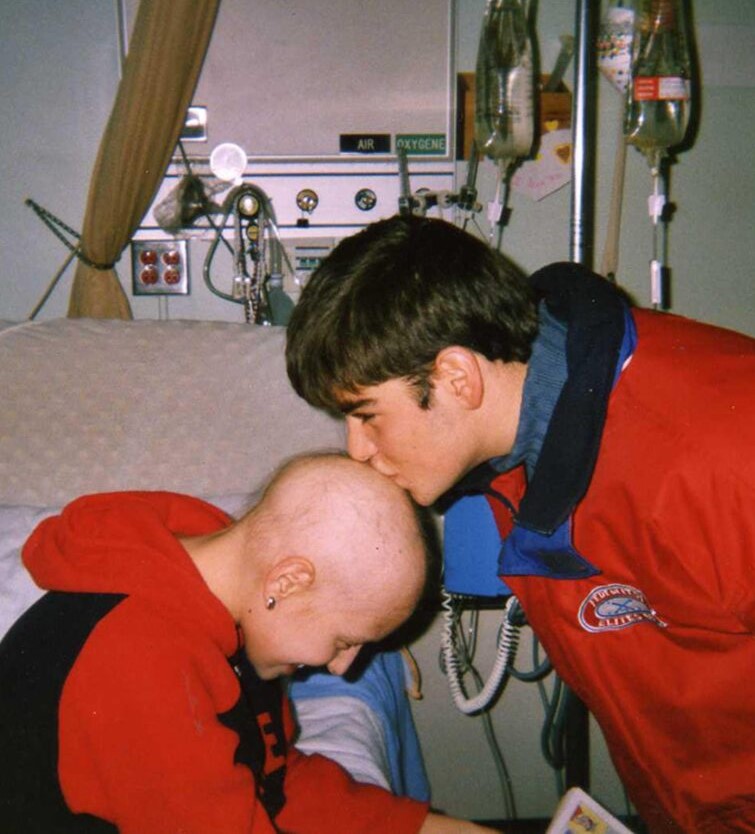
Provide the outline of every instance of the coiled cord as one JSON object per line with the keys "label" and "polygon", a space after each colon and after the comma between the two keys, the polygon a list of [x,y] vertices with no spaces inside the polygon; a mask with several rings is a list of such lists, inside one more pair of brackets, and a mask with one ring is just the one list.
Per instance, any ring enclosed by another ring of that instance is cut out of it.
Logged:
{"label": "coiled cord", "polygon": [[470,697],[466,693],[462,679],[460,653],[456,633],[457,614],[454,610],[453,599],[447,592],[442,591],[442,606],[444,610],[444,619],[441,640],[441,650],[447,678],[454,703],[462,713],[469,715],[482,711],[493,701],[500,691],[509,668],[512,664],[517,650],[519,637],[519,627],[511,621],[511,615],[518,603],[516,597],[512,596],[508,599],[504,608],[494,664],[490,674],[482,689],[476,696]]}

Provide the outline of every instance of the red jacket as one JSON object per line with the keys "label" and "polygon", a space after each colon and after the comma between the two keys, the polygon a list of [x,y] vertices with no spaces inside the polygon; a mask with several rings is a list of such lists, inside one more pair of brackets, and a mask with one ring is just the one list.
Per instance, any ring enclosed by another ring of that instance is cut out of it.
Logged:
{"label": "red jacket", "polygon": [[[611,394],[597,461],[588,489],[572,516],[572,542],[578,553],[601,572],[595,576],[567,579],[505,575],[504,580],[519,598],[531,624],[561,677],[584,701],[603,729],[616,767],[636,807],[653,832],[755,832],[755,340],[673,316],[634,311],[638,340],[635,352]],[[517,506],[524,490],[522,467],[497,477],[493,485]],[[502,536],[511,531],[511,515],[500,502],[491,501]]]}
{"label": "red jacket", "polygon": [[[15,662],[14,679],[28,678],[28,685],[8,693],[3,683],[2,706],[15,710],[16,725],[30,725],[16,733],[14,744],[2,739],[4,763],[19,774],[18,785],[49,782],[24,812],[45,821],[48,814],[83,814],[81,831],[114,829],[85,827],[83,821],[92,817],[112,823],[122,834],[180,834],[296,832],[416,832],[428,813],[425,804],[396,797],[378,788],[356,784],[340,767],[323,757],[300,755],[291,743],[294,728],[287,702],[282,709],[286,740],[261,735],[265,775],[285,763],[285,805],[273,822],[257,795],[254,775],[239,753],[249,742],[233,715],[242,709],[239,680],[228,660],[240,646],[236,627],[228,612],[210,591],[175,536],[209,533],[229,524],[225,514],[196,499],[164,493],[125,493],[82,498],[38,527],[24,550],[24,561],[40,586],[67,593],[49,594],[40,601],[46,616],[33,610],[12,629],[0,652],[0,676]],[[55,691],[60,692],[53,719],[44,705],[34,706],[32,690]],[[20,738],[49,735],[36,758],[21,751]],[[89,622],[59,613],[79,599],[88,600]],[[58,684],[41,686],[39,675],[58,665]],[[16,800],[10,787],[0,790],[0,808],[10,809]],[[56,769],[48,773],[44,762],[58,738]],[[70,652],[68,633],[79,628],[78,648]],[[55,807],[58,790],[65,804]]]}

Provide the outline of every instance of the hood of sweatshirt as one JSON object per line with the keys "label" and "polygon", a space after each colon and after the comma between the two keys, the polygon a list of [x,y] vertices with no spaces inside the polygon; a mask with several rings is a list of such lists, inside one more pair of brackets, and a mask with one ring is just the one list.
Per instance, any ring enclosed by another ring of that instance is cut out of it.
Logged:
{"label": "hood of sweatshirt", "polygon": [[209,534],[227,526],[232,521],[224,512],[199,499],[167,492],[124,492],[84,496],[67,505],[59,515],[46,518],[33,532],[23,549],[23,562],[38,586],[49,591],[122,594],[139,599],[184,629],[208,632],[229,657],[239,646],[237,631],[230,613],[213,594],[177,537]]}

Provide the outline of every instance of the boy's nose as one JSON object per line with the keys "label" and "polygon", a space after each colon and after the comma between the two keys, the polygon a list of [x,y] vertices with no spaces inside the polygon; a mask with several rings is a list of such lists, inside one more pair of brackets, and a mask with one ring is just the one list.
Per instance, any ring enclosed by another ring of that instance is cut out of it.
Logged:
{"label": "boy's nose", "polygon": [[373,457],[377,449],[373,441],[370,440],[363,426],[360,421],[354,418],[347,418],[347,452],[352,459],[362,462],[367,462]]}

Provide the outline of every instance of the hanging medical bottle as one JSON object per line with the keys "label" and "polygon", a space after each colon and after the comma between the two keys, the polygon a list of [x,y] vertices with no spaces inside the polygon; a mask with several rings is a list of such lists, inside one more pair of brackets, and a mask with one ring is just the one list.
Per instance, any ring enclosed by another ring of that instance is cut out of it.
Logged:
{"label": "hanging medical bottle", "polygon": [[690,91],[692,67],[684,10],[684,0],[643,0],[635,33],[631,81],[627,91],[625,132],[626,141],[635,146],[646,156],[651,167],[657,167],[662,156],[684,140],[690,118]]}
{"label": "hanging medical bottle", "polygon": [[624,98],[631,78],[632,64],[632,51],[635,28],[635,5],[642,0],[610,0],[601,21],[598,35],[597,48],[598,68],[612,85]]}
{"label": "hanging medical bottle", "polygon": [[534,109],[533,50],[524,7],[520,0],[488,0],[483,20],[476,67],[475,120],[475,138],[478,149],[489,158],[498,161],[503,170],[518,159],[527,157],[531,153],[534,137]]}

